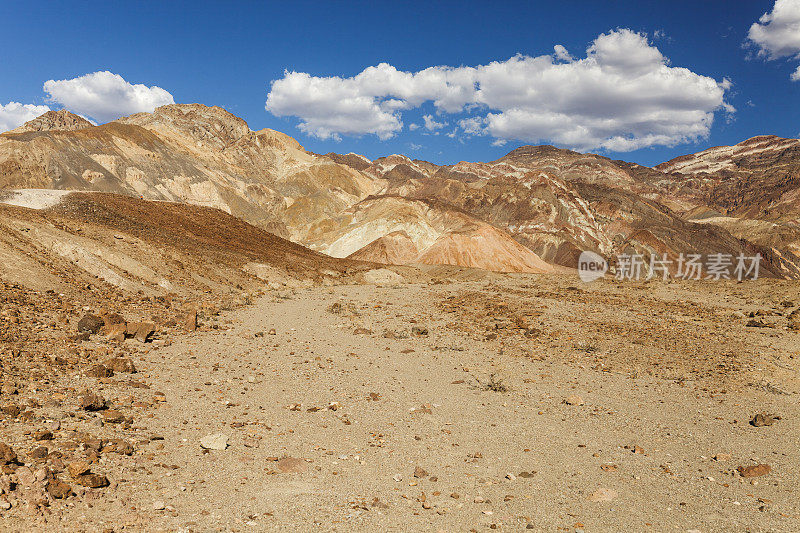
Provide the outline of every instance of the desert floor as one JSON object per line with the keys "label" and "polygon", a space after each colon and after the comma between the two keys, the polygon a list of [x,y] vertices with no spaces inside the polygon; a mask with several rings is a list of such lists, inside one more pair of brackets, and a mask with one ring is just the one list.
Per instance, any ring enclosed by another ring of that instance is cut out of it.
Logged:
{"label": "desert floor", "polygon": [[[800,332],[786,329],[786,315],[800,304],[800,286],[791,282],[581,283],[574,278],[553,276],[500,276],[490,279],[390,286],[348,285],[272,291],[247,307],[222,313],[202,331],[140,346],[134,359],[147,389],[116,389],[116,382],[72,375],[62,379],[73,387],[88,386],[121,403],[155,391],[162,393],[139,417],[127,436],[137,444],[135,454],[98,462],[113,484],[108,489],[85,490],[60,507],[34,517],[12,511],[0,516],[3,530],[366,531],[694,531],[800,531]],[[107,428],[90,417],[73,419],[62,413],[59,434],[82,431],[102,438]],[[200,439],[213,433],[227,436],[227,449],[203,449]],[[760,411],[781,417],[769,426],[754,427],[749,420]],[[745,478],[736,468],[768,463],[766,475]]]}

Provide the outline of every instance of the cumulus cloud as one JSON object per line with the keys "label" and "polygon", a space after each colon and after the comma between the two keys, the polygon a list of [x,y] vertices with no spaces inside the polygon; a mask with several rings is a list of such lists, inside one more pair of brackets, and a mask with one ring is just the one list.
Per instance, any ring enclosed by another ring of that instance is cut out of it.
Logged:
{"label": "cumulus cloud", "polygon": [[554,56],[557,60],[566,61],[572,61],[573,59],[567,50],[563,45],[558,44],[554,46]]}
{"label": "cumulus cloud", "polygon": [[433,116],[428,114],[423,116],[424,123],[424,127],[429,131],[434,131],[443,127],[447,126],[447,122],[438,122],[434,120]]}
{"label": "cumulus cloud", "polygon": [[[748,43],[758,49],[758,55],[769,60],[773,60],[788,57],[800,60],[800,0],[776,0],[772,11],[761,16],[758,22],[751,26],[748,33]],[[800,81],[800,66],[798,69],[789,76],[792,81]]]}
{"label": "cumulus cloud", "polygon": [[44,105],[24,104],[16,102],[10,102],[5,105],[0,104],[0,133],[14,129],[18,127],[26,122],[35,118],[50,110],[48,106]]}
{"label": "cumulus cloud", "polygon": [[795,56],[800,52],[800,0],[777,0],[771,12],[763,14],[758,21],[749,28],[748,37],[751,43],[758,47],[758,54],[772,60],[784,57]]}
{"label": "cumulus cloud", "polygon": [[561,45],[555,46],[553,54],[534,57],[522,55],[473,67],[434,66],[417,72],[403,72],[386,63],[371,67],[350,78],[313,76],[307,73],[285,72],[283,78],[273,81],[266,102],[266,109],[276,115],[299,117],[301,131],[324,139],[347,135],[373,134],[384,140],[396,135],[402,128],[402,113],[431,101],[439,114],[463,114],[466,118],[457,117],[458,131],[465,135],[490,135],[497,140],[546,141],[582,150],[601,148],[617,151],[694,141],[707,136],[717,110],[735,111],[723,101],[731,82],[719,81],[670,64],[646,36],[626,29],[619,29],[599,36],[588,47],[584,58],[576,59]]}
{"label": "cumulus cloud", "polygon": [[76,113],[88,116],[100,122],[106,122],[138,112],[152,112],[156,107],[174,103],[174,99],[168,91],[156,86],[148,87],[142,84],[130,84],[122,76],[106,71],[100,71],[71,79],[63,80],[50,80],[45,82],[43,88],[52,102],[57,103]]}

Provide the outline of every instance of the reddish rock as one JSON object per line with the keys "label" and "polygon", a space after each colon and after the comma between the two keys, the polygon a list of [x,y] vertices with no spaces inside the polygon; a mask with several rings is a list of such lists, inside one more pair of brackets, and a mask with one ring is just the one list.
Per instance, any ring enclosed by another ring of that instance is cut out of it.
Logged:
{"label": "reddish rock", "polygon": [[192,332],[196,331],[198,323],[197,318],[197,311],[193,309],[186,312],[182,320],[182,324],[183,328],[186,332]]}
{"label": "reddish rock", "polygon": [[0,464],[4,465],[11,464],[18,464],[18,458],[16,453],[10,446],[3,442],[0,442]]}
{"label": "reddish rock", "polygon": [[90,368],[86,373],[87,377],[102,378],[112,377],[114,374],[113,370],[104,366],[105,365],[97,364]]}
{"label": "reddish rock", "polygon": [[34,439],[37,441],[52,440],[54,437],[52,432],[48,430],[39,430],[34,433]]}
{"label": "reddish rock", "polygon": [[90,488],[100,488],[108,486],[110,484],[108,478],[103,475],[92,473],[87,473],[80,475],[75,478],[76,482],[81,485]]}
{"label": "reddish rock", "polygon": [[29,455],[32,459],[39,460],[47,458],[48,454],[48,447],[40,446],[31,451]]}
{"label": "reddish rock", "polygon": [[126,324],[126,320],[120,314],[116,313],[111,313],[103,316],[104,326],[108,327],[113,325]]}
{"label": "reddish rock", "polygon": [[15,404],[7,404],[2,407],[2,412],[7,415],[13,418],[18,416],[21,412],[21,408]]}
{"label": "reddish rock", "polygon": [[152,322],[132,322],[134,323],[127,323],[126,336],[131,336],[142,343],[147,342],[155,331],[155,324]]}
{"label": "reddish rock", "polygon": [[763,476],[771,472],[771,466],[767,464],[757,464],[759,465],[744,466],[740,466],[736,469],[742,477],[746,478]]}
{"label": "reddish rock", "polygon": [[104,330],[105,338],[112,341],[121,342],[125,340],[127,329],[127,323],[116,323],[118,324],[105,325]]}
{"label": "reddish rock", "polygon": [[80,406],[83,410],[90,411],[97,411],[105,409],[107,407],[106,402],[104,398],[98,394],[93,393],[87,390],[82,394]]}
{"label": "reddish rock", "polygon": [[120,454],[125,455],[132,455],[134,451],[133,445],[126,441],[122,439],[112,439],[106,443],[103,447],[103,452],[111,452]]}
{"label": "reddish rock", "polygon": [[105,321],[99,317],[90,313],[86,313],[79,321],[77,327],[79,333],[87,332],[93,334],[98,333],[103,326]]}
{"label": "reddish rock", "polygon": [[89,472],[91,467],[90,464],[84,461],[76,461],[71,463],[66,467],[70,475],[74,478],[76,478],[81,475],[85,474]]}
{"label": "reddish rock", "polygon": [[50,496],[56,499],[63,499],[68,497],[73,493],[72,488],[68,483],[63,482],[56,478],[53,478],[48,481],[46,489]]}
{"label": "reddish rock", "polygon": [[107,423],[113,424],[117,424],[121,423],[125,421],[125,417],[120,411],[114,410],[107,410],[103,412],[103,421]]}
{"label": "reddish rock", "polygon": [[277,467],[280,472],[287,473],[299,473],[304,472],[307,468],[307,462],[303,459],[297,458],[287,457],[280,459],[277,463]]}
{"label": "reddish rock", "polygon": [[121,357],[116,357],[106,361],[104,365],[115,372],[126,373],[136,373],[136,369],[134,364],[129,358]]}

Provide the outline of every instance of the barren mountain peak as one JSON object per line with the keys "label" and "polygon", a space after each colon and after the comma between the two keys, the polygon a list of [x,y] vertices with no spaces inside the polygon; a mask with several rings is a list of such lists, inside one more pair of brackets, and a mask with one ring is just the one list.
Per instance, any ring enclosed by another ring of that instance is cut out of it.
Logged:
{"label": "barren mountain peak", "polygon": [[13,130],[6,132],[11,134],[31,132],[52,131],[74,131],[91,127],[94,125],[86,119],[65,109],[54,111],[49,111]]}

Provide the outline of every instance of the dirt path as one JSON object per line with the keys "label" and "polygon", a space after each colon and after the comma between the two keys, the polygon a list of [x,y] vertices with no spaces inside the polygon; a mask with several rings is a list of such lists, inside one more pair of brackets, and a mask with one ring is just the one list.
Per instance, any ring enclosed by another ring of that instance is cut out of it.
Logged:
{"label": "dirt path", "polygon": [[[434,286],[316,288],[264,298],[249,308],[221,315],[220,329],[187,336],[145,354],[138,362],[141,377],[167,398],[151,417],[136,421],[146,435],[160,437],[140,446],[142,458],[120,474],[113,497],[78,502],[69,519],[72,527],[161,530],[414,531],[520,530],[561,531],[795,531],[800,511],[796,486],[800,479],[797,398],[748,388],[722,396],[710,395],[680,382],[592,370],[588,365],[566,365],[555,352],[544,360],[499,353],[499,345],[473,338],[445,327],[454,317],[436,310],[435,303],[450,294],[482,288],[477,283]],[[779,412],[784,419],[769,427],[755,428],[746,424],[753,411]],[[737,465],[771,464],[771,475],[744,480],[735,470]],[[228,449],[203,451],[200,438],[219,432],[228,437]],[[510,390],[501,392],[480,388],[494,372]],[[568,405],[564,399],[578,394],[586,405]],[[412,334],[412,327],[426,328],[428,335]]]}

